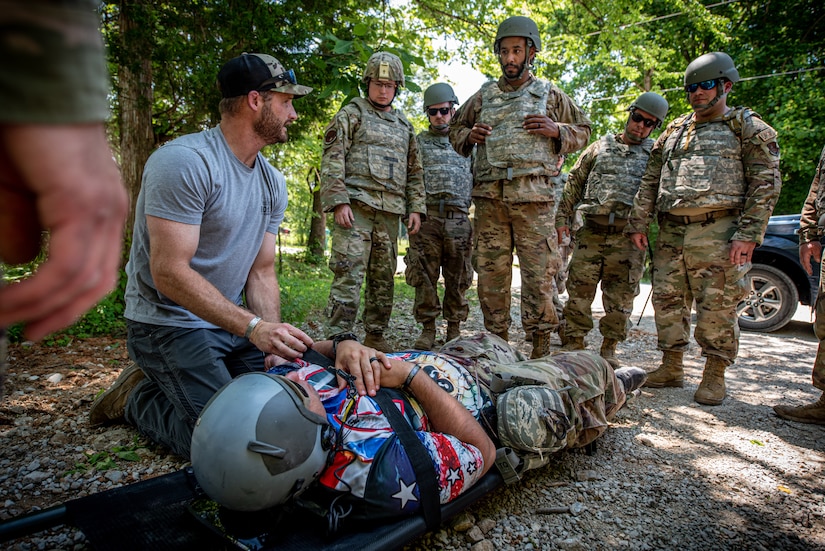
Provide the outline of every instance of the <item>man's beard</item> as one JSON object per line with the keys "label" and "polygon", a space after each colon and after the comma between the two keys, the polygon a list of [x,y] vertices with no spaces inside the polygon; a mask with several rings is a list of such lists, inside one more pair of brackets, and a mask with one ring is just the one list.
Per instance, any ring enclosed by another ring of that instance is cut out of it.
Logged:
{"label": "man's beard", "polygon": [[[502,65],[502,72],[504,77],[509,80],[516,80],[520,78],[524,74],[526,67],[526,63],[522,63],[517,65],[511,64]],[[514,68],[518,71],[515,76],[511,76],[507,74],[507,68]]]}
{"label": "man's beard", "polygon": [[264,141],[268,144],[282,143],[287,141],[287,131],[284,122],[278,119],[267,105],[263,110],[261,116],[254,122],[253,127],[254,132]]}

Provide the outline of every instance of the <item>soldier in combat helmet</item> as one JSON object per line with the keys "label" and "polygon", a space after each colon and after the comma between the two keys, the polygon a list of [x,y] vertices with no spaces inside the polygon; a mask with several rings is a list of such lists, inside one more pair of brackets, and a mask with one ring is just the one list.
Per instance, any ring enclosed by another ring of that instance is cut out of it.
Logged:
{"label": "soldier in combat helmet", "polygon": [[697,321],[694,335],[706,359],[702,380],[694,395],[696,403],[719,406],[726,396],[724,373],[737,357],[739,336],[736,306],[746,294],[744,278],[751,265],[753,251],[762,241],[766,227],[780,193],[779,149],[775,131],[749,108],[727,106],[727,97],[740,76],[730,56],[719,51],[699,56],[685,70],[684,83],[687,99],[694,111],[672,121],[655,143],[624,232],[641,251],[648,246],[647,230],[654,213],[658,212],[659,232],[653,259],[653,300],[659,347],[663,352],[662,365],[651,373],[646,385],[655,388],[684,386],[683,355],[688,345],[692,300],[696,301]]}
{"label": "soldier in combat helmet", "polygon": [[[423,104],[430,124],[428,129],[419,133],[417,138],[423,168],[426,193],[427,217],[418,233],[410,236],[410,247],[406,259],[406,279],[408,284],[415,288],[414,317],[424,328],[413,346],[416,350],[429,350],[434,346],[436,335],[436,317],[443,312],[443,317],[448,322],[446,340],[450,341],[460,335],[460,323],[467,320],[469,308],[465,294],[472,282],[472,268],[470,260],[473,233],[469,213],[472,176],[470,159],[458,155],[448,141],[449,122],[454,114],[458,101],[452,87],[445,83],[436,83],[425,89]],[[437,285],[440,271],[444,278],[443,310],[439,299]]]}
{"label": "soldier in combat helmet", "polygon": [[593,327],[591,306],[595,297],[597,285],[601,282],[603,303],[605,314],[598,323],[603,339],[600,354],[616,368],[620,365],[615,355],[617,343],[626,339],[634,298],[639,292],[639,282],[644,270],[645,251],[636,249],[622,233],[654,142],[649,137],[653,129],[661,126],[668,112],[668,103],[661,95],[646,91],[630,104],[628,117],[623,131],[617,134],[607,134],[589,146],[579,158],[570,172],[556,215],[556,226],[560,244],[570,236],[570,228],[577,209],[582,212],[584,224],[576,234],[576,246],[569,266],[567,288],[569,297],[564,309],[566,350],[585,349],[584,338]]}
{"label": "soldier in combat helmet", "polygon": [[503,73],[498,81],[487,83],[458,110],[450,125],[450,140],[457,153],[469,157],[475,148],[473,201],[475,206],[473,266],[478,275],[478,291],[486,329],[507,340],[510,321],[512,267],[514,249],[519,256],[522,284],[521,318],[524,331],[532,336],[533,357],[541,357],[550,353],[550,336],[558,327],[559,321],[553,305],[553,279],[561,264],[554,222],[555,199],[551,177],[556,175],[558,156],[579,150],[587,144],[591,131],[590,122],[582,110],[558,87],[535,77],[531,71],[535,57],[541,47],[538,29],[534,21],[524,16],[512,16],[499,25],[494,46]]}
{"label": "soldier in combat helmet", "polygon": [[391,107],[399,86],[405,85],[403,65],[396,55],[386,52],[376,52],[369,59],[363,75],[367,96],[354,98],[337,113],[325,130],[321,172],[321,200],[325,212],[333,212],[332,251],[329,266],[334,275],[327,309],[328,335],[333,335],[351,332],[359,308],[361,287],[366,275],[366,288],[363,318],[366,335],[364,345],[383,351],[390,350],[384,338],[392,310],[399,219],[403,218],[411,236],[419,231],[422,216],[426,215],[424,184],[414,129],[403,113]]}

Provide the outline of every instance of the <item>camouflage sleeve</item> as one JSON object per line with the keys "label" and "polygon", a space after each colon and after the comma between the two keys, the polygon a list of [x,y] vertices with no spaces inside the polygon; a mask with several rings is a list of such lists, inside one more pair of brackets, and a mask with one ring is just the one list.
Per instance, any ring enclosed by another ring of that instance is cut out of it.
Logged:
{"label": "camouflage sleeve", "polygon": [[756,116],[749,117],[750,124],[744,126],[742,140],[742,159],[746,183],[745,202],[738,229],[730,239],[761,244],[770,217],[778,199],[781,188],[781,178],[779,166],[780,155],[776,131]]}
{"label": "camouflage sleeve", "polygon": [[568,154],[579,150],[585,147],[590,139],[591,131],[591,122],[582,110],[562,91],[556,87],[551,85],[551,90],[548,96],[547,114],[559,127],[559,140],[550,140],[556,149],[555,154]]}
{"label": "camouflage sleeve", "polygon": [[409,148],[407,168],[406,199],[406,212],[408,216],[411,213],[420,213],[426,217],[426,196],[421,158],[417,140],[414,131],[410,130]]}
{"label": "camouflage sleeve", "polygon": [[672,124],[656,141],[653,147],[639,188],[635,196],[624,234],[641,233],[647,234],[655,212],[656,201],[658,197],[663,158],[662,153],[665,142],[672,131]]}
{"label": "camouflage sleeve", "polygon": [[324,140],[321,164],[321,180],[320,193],[322,205],[324,212],[331,212],[338,204],[350,204],[350,199],[345,185],[346,163],[346,156],[352,142],[352,133],[354,129],[353,116],[357,125],[358,119],[357,114],[351,115],[345,105],[334,117],[324,131]]}
{"label": "camouflage sleeve", "polygon": [[572,220],[576,207],[582,200],[589,175],[594,165],[596,157],[599,142],[597,141],[590,145],[577,160],[573,167],[568,174],[568,180],[564,187],[558,207],[555,224],[556,228],[572,225]]}
{"label": "camouflage sleeve", "polygon": [[457,153],[465,157],[469,157],[475,145],[469,142],[469,136],[480,111],[482,98],[480,89],[461,106],[452,118],[450,123],[449,136],[450,142]]}
{"label": "camouflage sleeve", "polygon": [[800,244],[818,240],[822,236],[818,224],[818,215],[816,207],[816,202],[819,186],[825,171],[825,147],[823,147],[811,186],[803,207],[800,222],[800,228],[799,232]]}

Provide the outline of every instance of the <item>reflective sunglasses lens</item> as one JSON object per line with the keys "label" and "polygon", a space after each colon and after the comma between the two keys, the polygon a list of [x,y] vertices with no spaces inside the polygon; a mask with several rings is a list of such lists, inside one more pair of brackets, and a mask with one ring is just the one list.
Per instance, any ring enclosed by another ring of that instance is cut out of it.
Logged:
{"label": "reflective sunglasses lens", "polygon": [[695,83],[685,86],[685,90],[689,93],[694,93],[700,87],[704,90],[710,90],[716,87],[718,81],[714,80],[707,80],[699,83]]}
{"label": "reflective sunglasses lens", "polygon": [[450,112],[450,108],[446,107],[441,107],[443,108],[430,108],[429,107],[428,112],[430,116],[435,116],[439,113],[442,115],[446,115]]}

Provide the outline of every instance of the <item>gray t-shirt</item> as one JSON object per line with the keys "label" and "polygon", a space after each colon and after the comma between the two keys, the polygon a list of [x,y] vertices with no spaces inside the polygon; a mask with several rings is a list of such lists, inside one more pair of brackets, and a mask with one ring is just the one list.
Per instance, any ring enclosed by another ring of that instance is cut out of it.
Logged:
{"label": "gray t-shirt", "polygon": [[200,227],[199,245],[191,263],[192,268],[218,289],[228,300],[240,305],[250,269],[261,247],[266,232],[276,235],[287,206],[287,192],[284,176],[259,153],[252,169],[244,164],[232,153],[219,127],[181,137],[157,149],[147,161],[136,209],[134,232],[129,261],[126,267],[128,281],[125,294],[127,319],[143,323],[180,327],[215,328],[213,324],[204,321],[159,292],[155,286],[150,270],[149,255],[150,245],[146,222],[146,215]]}

